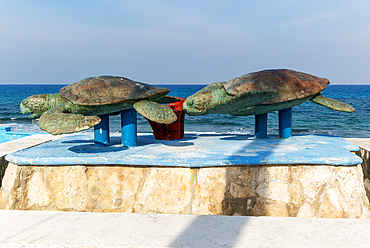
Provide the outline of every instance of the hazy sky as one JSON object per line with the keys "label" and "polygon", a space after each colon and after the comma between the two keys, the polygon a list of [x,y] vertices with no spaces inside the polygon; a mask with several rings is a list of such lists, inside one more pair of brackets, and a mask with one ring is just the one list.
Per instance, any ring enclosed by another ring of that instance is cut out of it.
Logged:
{"label": "hazy sky", "polygon": [[153,0],[138,0],[134,1],[114,0],[67,1],[51,0],[0,0],[0,83],[5,84],[20,83],[41,84],[68,84],[90,76],[109,75],[124,76],[134,80],[155,84],[207,84],[218,81],[225,81],[255,71],[272,68],[289,68],[328,78],[332,84],[370,84],[370,0],[270,0],[251,1],[233,0],[191,0],[187,1]]}

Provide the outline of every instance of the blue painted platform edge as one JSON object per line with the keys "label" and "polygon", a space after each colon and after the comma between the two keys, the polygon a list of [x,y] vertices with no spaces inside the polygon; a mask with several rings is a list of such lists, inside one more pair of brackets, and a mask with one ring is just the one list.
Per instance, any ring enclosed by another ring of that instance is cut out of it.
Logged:
{"label": "blue painted platform edge", "polygon": [[[267,165],[297,165],[301,164],[314,165],[356,165],[362,163],[362,159],[350,151],[359,151],[358,146],[345,140],[341,137],[318,135],[311,135],[293,136],[288,139],[269,138],[265,139],[257,139],[247,135],[219,135],[187,134],[185,139],[178,141],[167,141],[155,140],[152,134],[138,134],[138,147],[113,146],[109,147],[95,147],[93,137],[85,134],[69,136],[31,148],[6,155],[6,160],[19,165],[38,165],[42,166],[63,165],[121,165],[175,167],[201,167]],[[111,143],[121,144],[121,137],[111,137]]]}

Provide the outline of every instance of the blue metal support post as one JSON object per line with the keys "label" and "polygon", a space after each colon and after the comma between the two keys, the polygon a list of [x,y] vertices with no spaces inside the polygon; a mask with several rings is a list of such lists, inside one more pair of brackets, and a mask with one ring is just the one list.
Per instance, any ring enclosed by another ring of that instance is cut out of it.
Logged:
{"label": "blue metal support post", "polygon": [[267,138],[267,113],[264,114],[256,115],[255,116],[255,138]]}
{"label": "blue metal support post", "polygon": [[292,108],[286,108],[288,109],[280,110],[279,113],[279,138],[290,138],[292,134]]}
{"label": "blue metal support post", "polygon": [[122,145],[125,146],[129,147],[133,147],[137,146],[137,113],[135,109],[126,109],[128,110],[123,110],[121,114],[121,123],[122,141]]}
{"label": "blue metal support post", "polygon": [[98,124],[94,126],[94,142],[96,146],[101,147],[105,146],[109,146],[109,115],[101,115],[103,116],[99,116],[101,120],[102,121]]}

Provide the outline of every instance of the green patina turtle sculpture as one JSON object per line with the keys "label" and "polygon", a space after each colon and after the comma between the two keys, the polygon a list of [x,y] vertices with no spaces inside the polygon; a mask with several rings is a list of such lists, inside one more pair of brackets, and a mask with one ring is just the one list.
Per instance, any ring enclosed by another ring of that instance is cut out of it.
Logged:
{"label": "green patina turtle sculpture", "polygon": [[123,77],[105,76],[87,78],[62,88],[59,93],[53,94],[42,94],[31,96],[23,100],[20,106],[22,114],[31,113],[29,118],[34,119],[40,117],[38,124],[41,129],[55,135],[72,133],[88,129],[101,122],[100,121],[99,115],[113,115],[118,114],[123,110],[133,108],[146,118],[159,123],[169,124],[176,121],[177,117],[173,110],[169,107],[159,103],[170,103],[180,101],[177,97],[166,96],[170,91],[169,89],[133,81]]}
{"label": "green patina turtle sculpture", "polygon": [[226,82],[212,83],[186,99],[183,105],[184,111],[189,115],[202,115],[210,113],[223,114],[229,114],[233,116],[240,116],[257,115],[285,109],[301,104],[308,100],[337,111],[348,112],[353,112],[356,110],[351,106],[339,101],[322,96],[320,91],[324,90],[329,83],[328,79],[318,77],[304,73],[285,69],[277,70],[266,70],[247,74]]}

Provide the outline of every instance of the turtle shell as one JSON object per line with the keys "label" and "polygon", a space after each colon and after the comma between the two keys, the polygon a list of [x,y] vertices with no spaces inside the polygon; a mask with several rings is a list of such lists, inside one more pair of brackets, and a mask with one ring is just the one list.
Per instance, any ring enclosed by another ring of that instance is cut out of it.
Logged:
{"label": "turtle shell", "polygon": [[271,104],[283,102],[305,98],[316,94],[324,90],[329,83],[328,79],[318,77],[304,73],[285,69],[281,69],[277,70],[266,70],[247,74],[224,83],[223,85],[227,93],[236,96],[247,92],[270,91],[275,91],[279,93],[275,98],[264,101],[260,104]]}
{"label": "turtle shell", "polygon": [[74,103],[81,105],[101,105],[118,103],[127,100],[141,100],[143,99],[154,100],[168,94],[170,90],[166,88],[159,87],[131,80],[123,77],[105,76],[101,76],[99,77],[95,77],[87,78],[64,87],[60,91],[60,96]]}

